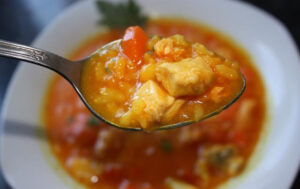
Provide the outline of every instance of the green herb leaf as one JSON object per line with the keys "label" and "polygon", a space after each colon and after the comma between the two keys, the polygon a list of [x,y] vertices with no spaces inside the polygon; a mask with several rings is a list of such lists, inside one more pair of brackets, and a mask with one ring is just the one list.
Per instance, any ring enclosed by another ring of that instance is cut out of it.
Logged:
{"label": "green herb leaf", "polygon": [[100,122],[98,118],[97,120],[97,118],[93,116],[89,118],[87,124],[89,125],[87,126],[93,127],[98,126]]}
{"label": "green herb leaf", "polygon": [[67,118],[67,122],[70,124],[73,123],[74,119],[74,117],[70,116]]}
{"label": "green herb leaf", "polygon": [[105,65],[105,69],[107,73],[111,74],[111,73],[110,69],[106,66]]}
{"label": "green herb leaf", "polygon": [[173,150],[173,146],[171,142],[169,140],[165,139],[164,138],[161,142],[161,147],[164,152],[169,153]]}
{"label": "green herb leaf", "polygon": [[107,26],[110,28],[115,29],[123,29],[129,26],[140,25],[138,26],[144,27],[147,21],[147,17],[145,15],[141,14],[140,7],[133,1],[135,0],[128,0],[127,2],[123,3],[119,3],[115,4],[107,1],[99,0],[95,3],[97,3],[97,7],[98,9],[101,13],[103,17],[100,21],[100,24]]}
{"label": "green herb leaf", "polygon": [[149,49],[146,53],[150,55],[154,54],[152,53],[154,52],[150,50]]}

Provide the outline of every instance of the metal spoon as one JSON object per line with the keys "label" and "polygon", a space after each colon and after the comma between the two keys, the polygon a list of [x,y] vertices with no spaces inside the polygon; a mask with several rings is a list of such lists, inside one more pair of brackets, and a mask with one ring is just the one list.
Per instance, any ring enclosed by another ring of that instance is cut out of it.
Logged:
{"label": "metal spoon", "polygon": [[[2,40],[0,40],[0,56],[16,59],[42,66],[52,70],[63,76],[73,87],[85,105],[90,111],[95,116],[99,119],[108,124],[115,127],[128,130],[137,131],[142,131],[142,128],[135,128],[123,127],[107,120],[96,112],[94,110],[89,104],[86,100],[81,91],[81,72],[83,68],[85,62],[94,54],[120,43],[122,39],[118,39],[120,40],[113,41],[105,45],[93,53],[89,56],[79,61],[71,61],[64,58],[55,54],[39,49],[23,45]],[[232,101],[216,110],[202,117],[200,121],[204,120],[217,114],[221,112],[227,108],[235,102],[243,93],[245,89],[246,85],[246,81],[243,75],[243,86],[240,92]],[[180,127],[188,125],[195,123],[195,121],[186,121],[160,127],[155,128],[152,130],[163,130]]]}

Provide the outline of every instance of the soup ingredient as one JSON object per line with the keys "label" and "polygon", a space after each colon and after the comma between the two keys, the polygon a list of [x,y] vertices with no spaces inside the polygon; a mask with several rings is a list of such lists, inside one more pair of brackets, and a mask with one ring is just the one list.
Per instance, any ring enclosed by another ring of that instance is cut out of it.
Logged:
{"label": "soup ingredient", "polygon": [[156,77],[158,81],[162,83],[163,87],[167,90],[170,95],[176,97],[190,95],[199,95],[205,93],[207,89],[214,80],[214,75],[213,71],[209,65],[202,61],[200,57],[194,58],[189,58],[179,61],[180,62],[163,63],[157,66],[156,71]]}
{"label": "soup ingredient", "polygon": [[[153,44],[154,42],[153,50],[158,56],[159,57],[166,57],[174,60],[181,59],[186,55],[184,54],[189,54],[190,46],[187,42],[183,37],[184,36],[178,35],[177,34],[170,37],[161,39],[160,39],[156,37],[153,39],[151,43]],[[156,40],[159,39],[158,41]]]}
{"label": "soup ingredient", "polygon": [[86,63],[82,73],[82,80],[81,85],[83,94],[89,103],[97,113],[107,120],[121,127],[132,128],[141,128],[145,130],[151,130],[168,125],[178,124],[188,121],[197,121],[231,103],[241,92],[244,86],[243,78],[237,63],[224,58],[207,49],[204,45],[197,43],[191,43],[185,40],[183,36],[178,34],[172,35],[168,37],[162,37],[154,36],[149,39],[145,31],[141,28],[137,26],[133,26],[126,29],[125,33],[121,42],[114,45],[93,55]]}
{"label": "soup ingredient", "polygon": [[139,64],[139,61],[141,61],[145,52],[147,51],[147,42],[148,38],[146,33],[139,27],[138,26],[134,26],[126,29],[125,34],[124,34],[121,46],[122,46],[122,51],[133,63],[138,64]]}
{"label": "soup ingredient", "polygon": [[174,97],[167,94],[164,90],[160,88],[160,86],[153,81],[149,80],[140,87],[136,93],[132,103],[131,109],[127,113],[123,114],[120,120],[120,124],[127,126],[141,125],[142,128],[146,128],[149,127],[149,124],[153,124],[155,122],[159,122],[167,109],[172,105],[174,101]]}
{"label": "soup ingredient", "polygon": [[146,25],[147,17],[148,16],[143,15],[141,12],[140,8],[135,1],[131,0],[127,0],[127,2],[113,3],[106,1],[101,0],[97,0],[96,3],[97,3],[97,7],[102,15],[102,19],[100,20],[100,24],[107,26],[110,28],[115,29],[123,29],[129,26],[136,25],[140,26],[142,27]]}
{"label": "soup ingredient", "polygon": [[96,117],[92,116],[88,119],[88,124],[87,122],[88,126],[92,127],[97,126],[98,126],[100,122]]}
{"label": "soup ingredient", "polygon": [[219,170],[225,174],[231,175],[235,175],[241,171],[242,169],[244,159],[240,155],[239,156],[236,148],[232,145],[214,145],[210,146],[207,146],[202,149],[201,152],[200,158],[197,160],[195,168],[195,173],[201,177],[205,180],[211,179],[208,173],[208,170],[213,168]]}
{"label": "soup ingredient", "polygon": [[164,138],[161,142],[161,147],[164,152],[169,153],[173,150],[173,146],[171,142],[169,140],[165,139]]}

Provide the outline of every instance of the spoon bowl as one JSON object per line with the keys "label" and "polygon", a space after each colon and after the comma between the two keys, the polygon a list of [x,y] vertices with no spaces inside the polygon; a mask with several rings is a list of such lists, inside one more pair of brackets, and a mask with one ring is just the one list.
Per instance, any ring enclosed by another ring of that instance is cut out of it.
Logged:
{"label": "spoon bowl", "polygon": [[[81,88],[81,74],[84,66],[88,59],[89,59],[96,53],[98,53],[120,43],[121,39],[110,42],[103,46],[96,51],[85,58],[81,60],[77,61],[71,61],[60,56],[43,50],[23,45],[2,40],[0,40],[0,56],[11,58],[24,61],[30,63],[45,67],[52,70],[56,72],[65,78],[73,87],[85,105],[93,115],[102,121],[114,127],[126,130],[137,131],[144,131],[142,128],[128,127],[121,126],[106,119],[95,111],[87,101],[82,93]],[[246,81],[244,75],[242,75],[243,84],[241,89],[239,93],[227,104],[205,115],[198,121],[188,120],[189,121],[179,122],[174,124],[166,125],[160,127],[156,127],[151,130],[146,131],[164,130],[186,126],[203,120],[213,116],[221,112],[226,109],[230,106],[237,100],[238,100],[245,90],[246,86]]]}

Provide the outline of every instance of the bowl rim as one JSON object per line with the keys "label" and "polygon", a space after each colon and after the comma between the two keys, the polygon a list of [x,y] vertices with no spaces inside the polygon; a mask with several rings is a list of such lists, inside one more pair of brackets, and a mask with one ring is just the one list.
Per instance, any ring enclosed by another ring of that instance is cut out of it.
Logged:
{"label": "bowl rim", "polygon": [[[0,155],[1,153],[0,160],[0,168],[6,181],[11,185],[7,176],[2,168],[3,158],[1,151],[2,152],[3,137],[4,133],[5,123],[5,116],[6,118],[8,112],[7,111],[9,105],[10,99],[10,97],[13,92],[13,87],[12,87],[16,81],[17,74],[18,76],[22,70],[22,64],[18,64],[12,75],[8,84],[7,87],[3,100],[3,104],[1,108],[0,121]],[[299,61],[300,59],[299,52],[296,44],[293,37],[291,35],[289,31],[281,21],[269,13],[264,10],[249,3],[241,1],[233,1],[223,0],[223,2],[231,3],[234,4],[238,4],[254,11],[265,16],[274,21],[274,23],[278,25],[285,33],[286,35],[289,39],[293,49],[296,49],[296,55]],[[31,44],[32,45],[34,46],[40,39],[43,34],[47,30],[51,27],[56,23],[58,19],[62,19],[67,13],[68,12],[72,11],[75,7],[79,7],[83,1],[77,1],[69,6],[65,9],[53,19],[52,20],[46,27],[42,29],[38,35],[35,38]],[[288,181],[288,186],[291,187],[299,169],[300,163],[300,155],[299,153],[297,167],[294,168],[294,170],[289,170],[293,172],[292,175],[293,175],[289,182]],[[221,0],[214,0],[216,2]],[[90,2],[95,0],[89,0]],[[300,87],[298,87],[299,91]]]}

